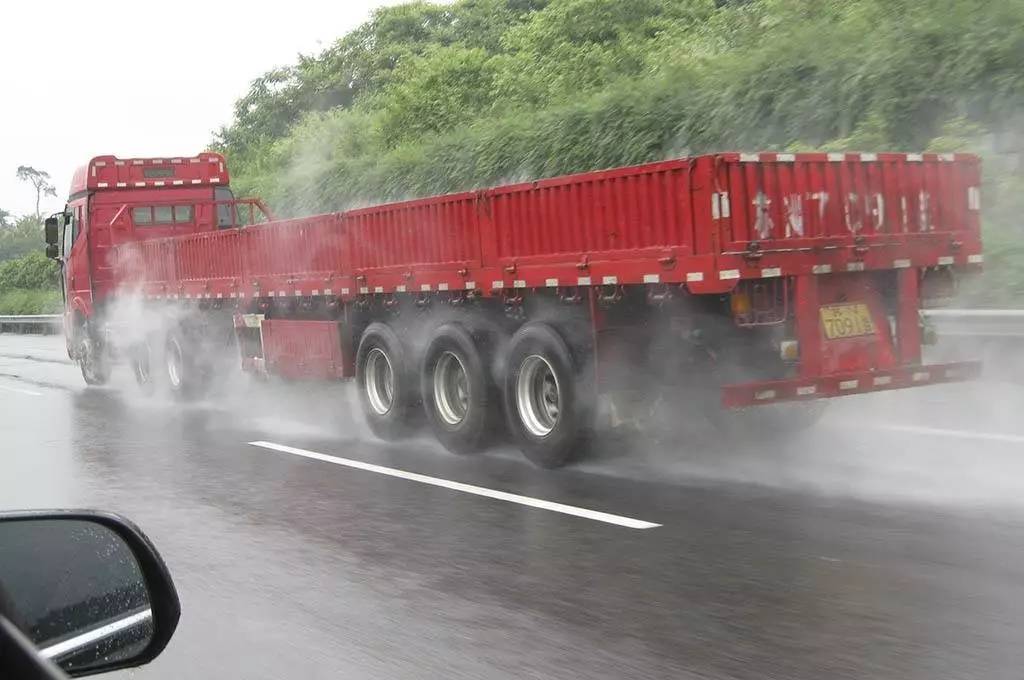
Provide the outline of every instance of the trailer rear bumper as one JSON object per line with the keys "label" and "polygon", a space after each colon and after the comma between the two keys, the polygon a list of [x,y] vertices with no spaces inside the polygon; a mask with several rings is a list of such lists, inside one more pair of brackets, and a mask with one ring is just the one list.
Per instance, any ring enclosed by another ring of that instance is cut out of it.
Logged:
{"label": "trailer rear bumper", "polygon": [[921,386],[925,385],[965,381],[977,378],[981,370],[981,362],[970,361],[942,364],[901,366],[893,369],[826,375],[817,377],[725,385],[721,392],[721,403],[724,408],[737,408],[781,402],[809,400]]}

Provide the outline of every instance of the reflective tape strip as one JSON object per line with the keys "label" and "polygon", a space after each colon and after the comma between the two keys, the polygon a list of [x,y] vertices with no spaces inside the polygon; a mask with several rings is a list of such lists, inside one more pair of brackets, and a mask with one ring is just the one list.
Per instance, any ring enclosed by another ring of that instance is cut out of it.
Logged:
{"label": "reflective tape strip", "polygon": [[134,165],[143,165],[145,161],[141,160],[133,160],[132,163]]}
{"label": "reflective tape strip", "polygon": [[719,278],[722,280],[740,279],[740,272],[736,269],[731,270],[723,270],[719,272]]}
{"label": "reflective tape strip", "polygon": [[124,166],[125,164],[126,163],[122,160],[115,160],[115,163],[114,161],[115,166]]}
{"label": "reflective tape strip", "polygon": [[827,154],[827,160],[833,162],[840,162],[845,161],[846,157],[844,153],[837,153],[833,152]]}
{"label": "reflective tape strip", "polygon": [[94,167],[104,167],[108,164],[104,161],[100,160],[93,163]]}
{"label": "reflective tape strip", "polygon": [[923,155],[919,153],[908,153],[905,158],[907,162],[919,162],[923,161]]}
{"label": "reflective tape strip", "polygon": [[98,188],[108,188],[109,184],[106,182],[98,182],[97,185]]}
{"label": "reflective tape strip", "polygon": [[873,378],[873,384],[876,386],[882,386],[891,384],[892,380],[891,376],[877,376]]}
{"label": "reflective tape strip", "polygon": [[952,153],[943,153],[939,155],[939,160],[946,162],[953,162],[955,159],[955,155]]}
{"label": "reflective tape strip", "polygon": [[796,394],[799,396],[806,396],[815,394],[817,391],[817,387],[812,385],[813,386],[798,386],[796,389]]}
{"label": "reflective tape strip", "polygon": [[383,287],[381,286],[375,286],[374,289],[374,293],[383,293],[384,291]]}
{"label": "reflective tape strip", "polygon": [[367,294],[368,292],[368,287],[359,287],[359,293],[362,294]]}
{"label": "reflective tape strip", "polygon": [[154,181],[153,183],[155,187],[161,187],[165,186],[165,182],[163,181]]}
{"label": "reflective tape strip", "polygon": [[954,264],[954,256],[940,256],[937,261],[937,265],[950,265]]}
{"label": "reflective tape strip", "polygon": [[740,153],[740,162],[759,162],[760,158],[758,154],[744,153]]}
{"label": "reflective tape strip", "polygon": [[447,283],[439,283],[437,287],[439,291],[447,291],[449,288],[449,284]]}
{"label": "reflective tape strip", "polygon": [[172,183],[174,186],[178,186],[183,185],[184,181],[179,179],[177,180],[173,180]]}
{"label": "reflective tape strip", "polygon": [[285,291],[279,291],[278,294],[279,297],[286,297],[286,295]]}
{"label": "reflective tape strip", "polygon": [[781,276],[781,268],[766,268],[761,270],[761,278],[770,278],[777,277]]}
{"label": "reflective tape strip", "polygon": [[928,381],[931,377],[930,372],[914,372],[912,375],[912,381],[917,382]]}
{"label": "reflective tape strip", "polygon": [[847,271],[853,272],[860,271],[864,271],[865,267],[864,262],[849,262],[846,266]]}
{"label": "reflective tape strip", "polygon": [[908,259],[895,259],[893,262],[893,268],[909,268],[911,265],[911,261]]}
{"label": "reflective tape strip", "polygon": [[421,284],[419,289],[423,292],[426,292],[431,291],[431,285],[429,284]]}
{"label": "reflective tape strip", "polygon": [[222,180],[221,179],[220,177],[211,177],[209,180],[210,183],[218,183]]}
{"label": "reflective tape strip", "polygon": [[860,153],[860,160],[863,162],[873,162],[878,160],[877,153]]}
{"label": "reflective tape strip", "polygon": [[472,290],[476,288],[476,284],[475,281],[467,281],[465,284],[465,289],[468,290]]}
{"label": "reflective tape strip", "polygon": [[645,274],[643,277],[643,283],[660,283],[660,274]]}
{"label": "reflective tape strip", "polygon": [[795,154],[789,153],[780,153],[776,155],[776,162],[795,162]]}
{"label": "reflective tape strip", "polygon": [[525,288],[526,284],[525,280],[514,280],[513,284],[514,288]]}
{"label": "reflective tape strip", "polygon": [[315,297],[320,295],[320,293],[319,289],[314,289],[311,291],[311,295]]}
{"label": "reflective tape strip", "polygon": [[981,254],[970,254],[967,259],[968,263],[972,263],[976,264],[984,262],[984,256]]}
{"label": "reflective tape strip", "polygon": [[147,184],[143,181],[138,181],[134,183],[135,188],[136,187],[145,187],[146,185]]}
{"label": "reflective tape strip", "polygon": [[591,277],[578,277],[577,281],[577,285],[582,286],[587,286],[591,285]]}
{"label": "reflective tape strip", "polygon": [[559,283],[557,278],[547,278],[545,283],[547,287],[556,287],[560,284]]}
{"label": "reflective tape strip", "polygon": [[686,278],[687,282],[699,282],[703,281],[704,277],[703,272],[691,272],[686,274]]}
{"label": "reflective tape strip", "polygon": [[968,206],[969,210],[976,211],[980,210],[980,191],[979,187],[973,186],[968,188]]}
{"label": "reflective tape strip", "polygon": [[839,382],[839,390],[848,390],[857,389],[859,385],[859,380],[847,380]]}
{"label": "reflective tape strip", "polygon": [[406,292],[406,286],[404,285],[400,285],[396,286],[396,292],[398,292],[402,293]]}
{"label": "reflective tape strip", "polygon": [[776,390],[770,390],[757,391],[754,395],[754,400],[763,400],[774,399],[777,395]]}
{"label": "reflective tape strip", "polygon": [[616,285],[618,282],[617,276],[602,276],[602,283],[605,285]]}
{"label": "reflective tape strip", "polygon": [[812,272],[815,274],[827,274],[832,272],[832,265],[828,264],[819,264],[812,266]]}
{"label": "reflective tape strip", "polygon": [[125,182],[117,182],[116,185],[119,188],[125,188],[127,187],[127,183]]}
{"label": "reflective tape strip", "polygon": [[191,184],[196,185],[201,184],[202,180],[200,179],[192,179],[191,182]]}
{"label": "reflective tape strip", "polygon": [[492,281],[492,288],[495,289],[500,289],[504,288],[504,282],[500,280],[496,280]]}

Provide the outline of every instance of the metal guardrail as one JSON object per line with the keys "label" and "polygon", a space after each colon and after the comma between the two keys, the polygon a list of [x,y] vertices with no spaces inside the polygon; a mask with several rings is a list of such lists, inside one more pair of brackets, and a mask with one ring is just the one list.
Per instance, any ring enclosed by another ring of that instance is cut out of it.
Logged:
{"label": "metal guardrail", "polygon": [[52,334],[63,332],[63,315],[0,315],[0,332]]}
{"label": "metal guardrail", "polygon": [[[931,309],[923,312],[940,337],[1011,338],[1024,338],[1024,309]],[[62,331],[63,319],[62,315],[0,315],[0,332],[31,333],[58,333]]]}

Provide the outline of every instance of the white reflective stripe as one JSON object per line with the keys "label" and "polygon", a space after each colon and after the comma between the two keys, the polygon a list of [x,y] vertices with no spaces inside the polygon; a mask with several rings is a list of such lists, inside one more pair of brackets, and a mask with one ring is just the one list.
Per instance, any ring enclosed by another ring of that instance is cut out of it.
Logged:
{"label": "white reflective stripe", "polygon": [[812,272],[815,274],[827,274],[832,272],[832,265],[828,264],[819,264],[812,266]]}
{"label": "white reflective stripe", "polygon": [[396,292],[400,292],[402,293],[406,292],[406,286],[404,285],[400,285],[396,286]]}
{"label": "white reflective stripe", "polygon": [[492,281],[492,288],[495,289],[502,289],[504,286],[504,282],[501,280],[496,280]]}
{"label": "white reflective stripe", "polygon": [[859,380],[847,380],[839,382],[839,390],[848,390],[857,389],[859,385]]}
{"label": "white reflective stripe", "polygon": [[968,206],[969,210],[977,211],[980,210],[980,191],[979,187],[973,186],[968,188]]}
{"label": "white reflective stripe", "polygon": [[907,153],[906,156],[906,162],[921,162],[923,159],[923,155],[919,153]]}
{"label": "white reflective stripe", "polygon": [[513,284],[514,288],[525,288],[526,284],[525,280],[514,280]]}
{"label": "white reflective stripe", "polygon": [[374,289],[374,293],[383,293],[384,291],[383,287],[381,286],[375,286]]}
{"label": "white reflective stripe", "polygon": [[134,165],[143,165],[145,161],[141,160],[133,160],[132,163]]}
{"label": "white reflective stripe", "polygon": [[134,183],[135,188],[136,187],[143,187],[147,184],[143,181],[138,181]]}
{"label": "white reflective stripe", "polygon": [[545,284],[546,282],[546,286],[551,287],[556,287],[560,284],[559,283],[557,278],[547,278]]}
{"label": "white reflective stripe", "polygon": [[891,376],[877,376],[873,378],[873,384],[876,386],[882,386],[891,384],[892,380]]}
{"label": "white reflective stripe", "polygon": [[209,180],[210,183],[218,183],[221,181],[220,177],[211,177]]}
{"label": "white reflective stripe", "polygon": [[578,277],[577,281],[577,285],[582,286],[587,286],[591,285],[591,279],[588,275],[587,277]]}
{"label": "white reflective stripe", "polygon": [[368,287],[359,287],[359,293],[362,294],[367,294],[369,291]]}
{"label": "white reflective stripe", "polygon": [[731,270],[723,270],[719,272],[719,278],[722,280],[740,279],[740,272],[736,269]]}
{"label": "white reflective stripe", "polygon": [[770,278],[777,277],[781,276],[781,268],[766,268],[761,270],[761,278]]}
{"label": "white reflective stripe", "polygon": [[981,254],[970,254],[967,259],[968,263],[982,263],[984,260],[984,256]]}
{"label": "white reflective stripe", "polygon": [[125,164],[126,163],[122,160],[115,160],[115,163],[114,161],[115,166],[124,166]]}
{"label": "white reflective stripe", "polygon": [[125,182],[117,182],[116,185],[119,188],[123,188],[127,187],[127,183]]}
{"label": "white reflective stripe", "polygon": [[895,259],[893,262],[893,268],[909,268],[911,265],[911,261],[908,259]]}
{"label": "white reflective stripe", "polygon": [[937,261],[937,265],[950,265],[954,264],[954,256],[940,256]]}
{"label": "white reflective stripe", "polygon": [[713,219],[730,218],[730,201],[728,192],[717,192],[712,194],[711,199],[712,215]]}
{"label": "white reflective stripe", "polygon": [[181,158],[174,158],[176,159],[171,159],[171,164],[180,164],[183,162]]}
{"label": "white reflective stripe", "polygon": [[94,162],[94,166],[97,167],[104,167],[108,164],[104,161],[100,160]]}
{"label": "white reflective stripe", "polygon": [[439,283],[437,287],[439,291],[447,291],[449,288],[449,284],[447,283]]}
{"label": "white reflective stripe", "polygon": [[795,154],[789,153],[780,153],[776,155],[776,161],[781,162],[795,162]]}
{"label": "white reflective stripe", "polygon": [[223,298],[223,294],[221,293],[217,293],[216,296],[219,299]]}
{"label": "white reflective stripe", "polygon": [[173,180],[172,183],[173,185],[178,186],[183,185],[184,181],[179,179],[177,180]]}
{"label": "white reflective stripe", "polygon": [[237,292],[231,292],[230,295],[231,298],[237,298],[238,294]]}
{"label": "white reflective stripe", "polygon": [[952,153],[943,153],[939,155],[939,160],[947,162],[951,162],[955,160],[955,155]]}
{"label": "white reflective stripe", "polygon": [[703,281],[704,277],[703,272],[689,272],[686,276],[687,282],[699,282]]}
{"label": "white reflective stripe", "polygon": [[296,289],[296,290],[293,291],[293,295],[299,297],[297,296],[302,296],[301,290]]}
{"label": "white reflective stripe", "polygon": [[660,274],[645,274],[643,277],[643,283],[660,283]]}
{"label": "white reflective stripe", "polygon": [[860,160],[863,162],[873,162],[878,160],[877,153],[860,153]]}
{"label": "white reflective stripe", "polygon": [[614,285],[618,283],[617,276],[602,276],[602,283],[605,285]]}
{"label": "white reflective stripe", "polygon": [[840,153],[832,152],[827,154],[827,160],[834,162],[840,162],[845,161],[845,153]]}
{"label": "white reflective stripe", "polygon": [[117,620],[100,627],[40,650],[40,654],[47,659],[54,659],[85,648],[94,643],[152,618],[151,608],[144,611],[136,613]]}
{"label": "white reflective stripe", "polygon": [[191,182],[191,184],[196,185],[201,184],[202,180],[200,179],[192,179]]}
{"label": "white reflective stripe", "polygon": [[813,386],[798,386],[796,389],[796,394],[799,396],[806,396],[814,394],[817,392],[817,387],[812,385]]}
{"label": "white reflective stripe", "polygon": [[741,153],[739,158],[740,162],[759,162],[760,159],[759,154],[753,153]]}
{"label": "white reflective stripe", "polygon": [[315,297],[320,295],[320,293],[319,289],[314,289],[311,291],[311,295]]}
{"label": "white reflective stripe", "polygon": [[930,372],[914,372],[912,375],[912,380],[915,382],[920,382],[930,380],[931,376]]}
{"label": "white reflective stripe", "polygon": [[420,290],[424,292],[430,291],[431,289],[431,285],[429,284],[421,284],[420,286]]}
{"label": "white reflective stripe", "polygon": [[278,294],[279,297],[285,297],[286,295],[285,291],[279,291]]}
{"label": "white reflective stripe", "polygon": [[476,288],[476,284],[475,281],[467,281],[465,284],[465,289],[468,290],[472,290]]}
{"label": "white reflective stripe", "polygon": [[269,291],[269,297],[275,297],[276,294],[275,291]]}
{"label": "white reflective stripe", "polygon": [[846,266],[847,271],[853,272],[858,271],[864,271],[865,267],[864,262],[849,262]]}
{"label": "white reflective stripe", "polygon": [[165,182],[163,181],[154,181],[154,186],[159,187],[165,186]]}
{"label": "white reflective stripe", "polygon": [[755,392],[754,396],[755,400],[763,400],[774,399],[777,395],[776,390],[765,390],[761,391]]}
{"label": "white reflective stripe", "polygon": [[98,188],[106,188],[110,185],[106,182],[98,182],[97,185]]}

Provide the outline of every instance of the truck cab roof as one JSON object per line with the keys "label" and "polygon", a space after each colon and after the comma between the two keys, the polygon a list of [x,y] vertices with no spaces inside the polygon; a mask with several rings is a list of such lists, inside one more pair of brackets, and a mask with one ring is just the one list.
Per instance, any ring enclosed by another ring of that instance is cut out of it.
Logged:
{"label": "truck cab roof", "polygon": [[121,158],[111,155],[96,156],[75,171],[70,187],[70,200],[93,191],[116,190],[228,185],[229,175],[223,156],[215,152],[204,152],[191,157],[133,158]]}

